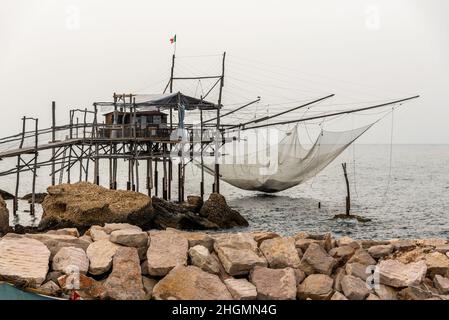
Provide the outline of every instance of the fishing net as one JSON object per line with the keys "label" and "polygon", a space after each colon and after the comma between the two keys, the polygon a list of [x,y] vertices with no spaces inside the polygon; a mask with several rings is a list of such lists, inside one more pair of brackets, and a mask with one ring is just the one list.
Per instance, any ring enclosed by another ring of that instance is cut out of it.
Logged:
{"label": "fishing net", "polygon": [[[373,124],[356,129],[342,132],[322,131],[311,148],[307,149],[303,147],[300,141],[297,126],[287,133],[285,137],[276,145],[263,148],[254,152],[235,152],[243,149],[238,146],[227,146],[222,152],[223,156],[220,165],[220,179],[240,189],[273,193],[282,191],[300,184],[315,176],[340,155],[352,143],[370,128]],[[214,174],[214,165],[207,162],[204,165],[206,173]],[[232,152],[227,152],[226,148],[232,148]]]}

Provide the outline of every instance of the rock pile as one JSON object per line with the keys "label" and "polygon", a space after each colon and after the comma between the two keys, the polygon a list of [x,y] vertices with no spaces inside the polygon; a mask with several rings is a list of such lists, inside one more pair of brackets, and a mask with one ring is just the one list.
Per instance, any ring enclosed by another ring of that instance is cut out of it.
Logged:
{"label": "rock pile", "polygon": [[398,300],[449,299],[449,242],[445,239],[372,241],[359,241],[346,237],[333,239],[330,234],[314,235],[302,232],[292,237],[284,237],[268,232],[214,234],[180,231],[173,229],[143,231],[140,227],[125,223],[111,223],[104,226],[93,226],[81,237],[75,229],[64,229],[42,234],[24,235],[8,234],[0,240],[0,278],[34,288],[49,295],[68,296],[75,283],[77,292],[85,299],[114,299],[127,300],[164,299],[279,300],[309,299],[316,300]]}

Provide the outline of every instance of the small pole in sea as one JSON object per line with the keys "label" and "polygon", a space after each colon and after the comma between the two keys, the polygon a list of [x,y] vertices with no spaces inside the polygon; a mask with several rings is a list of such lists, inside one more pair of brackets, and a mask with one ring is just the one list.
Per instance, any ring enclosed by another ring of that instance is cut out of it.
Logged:
{"label": "small pole in sea", "polygon": [[342,166],[344,174],[346,185],[347,192],[346,201],[346,215],[350,216],[350,193],[349,182],[347,172],[347,167],[346,163],[342,163]]}
{"label": "small pole in sea", "polygon": [[[56,139],[56,115],[55,117],[56,109],[56,104],[54,100],[52,103],[52,142],[54,143]],[[52,153],[51,172],[52,172],[51,177],[51,183],[54,187],[56,181],[55,172],[55,157],[56,149],[54,148],[52,148]]]}

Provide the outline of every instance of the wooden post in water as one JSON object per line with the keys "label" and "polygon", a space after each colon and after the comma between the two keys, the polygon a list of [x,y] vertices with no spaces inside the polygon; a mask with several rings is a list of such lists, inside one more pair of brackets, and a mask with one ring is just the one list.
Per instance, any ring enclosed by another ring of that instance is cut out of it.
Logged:
{"label": "wooden post in water", "polygon": [[154,163],[154,180],[155,194],[156,198],[158,195],[158,160],[159,159],[155,158]]}
{"label": "wooden post in water", "polygon": [[[18,207],[18,197],[19,189],[20,173],[21,155],[19,154],[17,158],[17,167],[16,180],[15,193],[13,205],[13,213],[15,217],[17,215]],[[19,147],[21,149],[23,146],[24,141],[25,137],[26,125],[26,116],[22,117],[22,132],[21,139]]]}
{"label": "wooden post in water", "polygon": [[[54,100],[52,103],[52,142],[54,143],[56,139],[56,118],[55,114],[56,110],[56,104]],[[51,172],[51,184],[54,185],[55,185],[55,155],[56,149],[54,148],[52,148],[52,153]]]}
{"label": "wooden post in water", "polygon": [[33,217],[35,214],[35,192],[36,184],[37,170],[38,150],[38,120],[36,117],[35,122],[35,144],[34,163],[33,168],[32,191],[32,195],[30,207],[30,213]]}
{"label": "wooden post in water", "polygon": [[215,167],[214,188],[214,192],[219,193],[220,193],[220,178],[218,158],[218,149],[220,142],[218,140],[221,134],[220,131],[220,112],[222,101],[222,95],[224,84],[225,61],[226,56],[226,52],[224,52],[222,62],[222,73],[220,81],[219,95],[218,100],[217,110],[216,131],[217,129],[215,140],[216,138],[215,145]]}
{"label": "wooden post in water", "polygon": [[346,185],[347,192],[346,201],[346,215],[350,216],[350,190],[348,177],[347,172],[347,167],[346,163],[342,163],[342,166],[344,174]]}

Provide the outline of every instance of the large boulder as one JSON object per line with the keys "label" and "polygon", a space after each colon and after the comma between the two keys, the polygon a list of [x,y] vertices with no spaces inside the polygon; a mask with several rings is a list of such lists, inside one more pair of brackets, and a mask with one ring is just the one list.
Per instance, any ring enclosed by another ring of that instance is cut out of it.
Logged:
{"label": "large boulder", "polygon": [[416,286],[420,284],[424,279],[426,275],[427,269],[426,263],[424,261],[420,261],[407,264],[404,264],[398,261],[389,259],[391,260],[384,260],[380,262],[379,267],[380,283],[386,285],[398,288],[403,287],[412,286]]}
{"label": "large boulder", "polygon": [[174,232],[166,231],[156,231],[150,233],[150,245],[147,252],[148,266],[148,271],[151,276],[164,276],[170,272],[175,267],[179,265],[187,265],[187,260],[188,242],[185,238]]}
{"label": "large boulder", "polygon": [[299,268],[303,271],[308,275],[316,273],[331,275],[333,269],[337,262],[335,259],[328,255],[326,251],[319,245],[315,243],[309,245],[302,258]]}
{"label": "large boulder", "polygon": [[259,250],[256,242],[251,235],[240,233],[235,234],[228,234],[216,239],[214,246],[214,248],[226,272],[232,276],[248,274],[255,266],[267,266],[267,262],[265,258],[259,255]]}
{"label": "large boulder", "polygon": [[449,259],[445,254],[438,252],[434,252],[430,253],[425,256],[425,260],[427,267],[428,274],[430,277],[434,277],[435,275],[448,276],[449,276]]}
{"label": "large boulder", "polygon": [[235,300],[255,300],[257,297],[257,292],[256,287],[247,280],[243,278],[239,279],[231,278],[224,280],[224,282],[228,289],[231,294]]}
{"label": "large boulder", "polygon": [[377,265],[376,260],[374,260],[372,256],[365,250],[360,248],[361,249],[357,249],[354,254],[348,261],[350,263],[359,263],[368,266],[373,265]]}
{"label": "large boulder", "polygon": [[107,297],[116,300],[144,300],[146,296],[144,289],[140,266],[139,256],[136,248],[124,247],[119,247],[113,258],[113,268],[111,273],[105,282],[104,285]]}
{"label": "large boulder", "polygon": [[378,297],[382,300],[397,300],[397,292],[395,288],[381,284],[379,284],[374,286],[375,293],[376,293]]}
{"label": "large boulder", "polygon": [[131,191],[117,190],[110,190],[100,186],[86,182],[81,182],[74,184],[64,184],[47,187],[48,195],[42,203],[43,211],[42,219],[39,225],[40,230],[58,229],[68,227],[75,227],[83,231],[89,229],[91,225],[102,225],[113,222],[125,222],[144,227],[149,227],[153,218],[153,211],[150,197],[143,194]]}
{"label": "large boulder", "polygon": [[256,266],[250,273],[250,282],[255,285],[257,290],[257,298],[260,300],[296,300],[296,278],[294,270],[292,268],[276,269],[271,269],[269,268]]}
{"label": "large boulder", "polygon": [[334,280],[330,277],[326,275],[322,274],[312,274],[307,277],[297,288],[297,294],[298,298],[304,300],[308,299],[317,300],[329,300],[333,293],[333,286]]}
{"label": "large boulder", "polygon": [[9,232],[10,228],[9,223],[9,212],[7,208],[6,204],[2,197],[0,195],[0,236]]}
{"label": "large boulder", "polygon": [[363,300],[369,295],[370,291],[367,286],[365,281],[364,281],[359,278],[350,275],[346,275],[342,278],[341,285],[342,289],[345,296],[350,300]]}
{"label": "large boulder", "polygon": [[109,240],[110,236],[110,235],[105,232],[104,227],[94,225],[87,231],[85,235],[87,235],[91,237],[92,241],[107,240]]}
{"label": "large boulder", "polygon": [[223,282],[215,275],[203,271],[197,267],[193,266],[185,266],[179,265],[174,268],[161,280],[156,284],[153,290],[153,297],[158,300],[231,300],[232,296]]}
{"label": "large boulder", "polygon": [[201,230],[210,229],[218,229],[220,226],[212,221],[193,212],[184,206],[176,203],[170,202],[153,196],[152,200],[152,204],[155,212],[152,227],[159,229],[173,228],[178,229]]}
{"label": "large boulder", "polygon": [[220,272],[220,268],[219,263],[214,256],[211,255],[209,251],[205,246],[197,245],[189,249],[188,253],[190,258],[191,264],[196,266],[200,268],[204,271],[215,274],[217,274]]}
{"label": "large boulder", "polygon": [[119,245],[113,243],[108,240],[104,239],[91,243],[88,248],[86,252],[90,262],[89,268],[89,272],[94,275],[100,275],[105,273],[109,271],[112,265],[112,259],[119,247]]}
{"label": "large boulder", "polygon": [[295,246],[295,242],[294,238],[288,238],[276,237],[274,238],[263,241],[260,245],[260,249],[267,260],[268,264],[270,268],[286,268],[284,267],[298,268],[300,264],[300,259],[297,251]]}
{"label": "large boulder", "polygon": [[63,235],[67,235],[79,238],[80,237],[79,232],[76,228],[62,228],[64,229],[51,230],[47,232],[48,234]]}
{"label": "large boulder", "polygon": [[84,239],[79,238],[72,236],[67,235],[51,234],[45,233],[43,234],[26,234],[25,237],[40,241],[47,246],[51,253],[51,261],[55,255],[61,248],[66,247],[74,247],[79,248],[86,251],[91,242]]}
{"label": "large boulder", "polygon": [[373,246],[368,249],[368,253],[371,254],[369,255],[376,259],[382,258],[392,253],[394,248],[391,244],[386,244],[388,245],[377,245]]}
{"label": "large boulder", "polygon": [[248,226],[247,220],[236,211],[232,209],[228,206],[224,197],[220,194],[216,193],[212,193],[202,207],[199,215],[214,223],[221,228],[229,228],[241,226]]}
{"label": "large boulder", "polygon": [[62,247],[56,254],[53,259],[52,264],[52,269],[55,271],[59,271],[67,274],[71,273],[75,270],[81,273],[86,274],[89,269],[89,260],[84,250],[79,248],[73,247]]}
{"label": "large boulder", "polygon": [[0,278],[10,281],[17,282],[22,282],[26,285],[32,287],[38,287],[45,281],[49,266],[50,251],[48,249],[44,244],[36,240],[20,237],[10,236],[12,237],[5,237],[0,240]]}
{"label": "large boulder", "polygon": [[167,228],[166,231],[169,231],[176,232],[187,240],[190,248],[195,247],[193,246],[200,245],[206,247],[209,251],[213,251],[214,240],[211,236],[205,233],[201,232],[195,232],[183,231],[171,228]]}
{"label": "large boulder", "polygon": [[132,229],[125,229],[123,230],[117,230],[112,232],[109,240],[114,243],[129,247],[136,247],[134,248],[146,247],[148,242],[148,234],[145,232]]}

